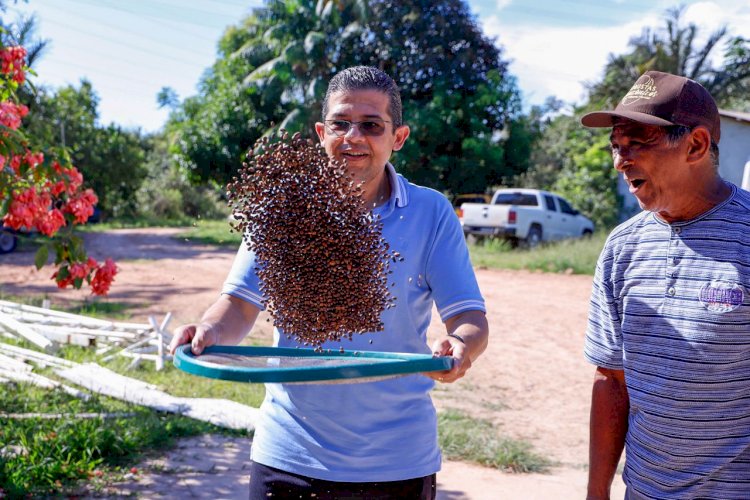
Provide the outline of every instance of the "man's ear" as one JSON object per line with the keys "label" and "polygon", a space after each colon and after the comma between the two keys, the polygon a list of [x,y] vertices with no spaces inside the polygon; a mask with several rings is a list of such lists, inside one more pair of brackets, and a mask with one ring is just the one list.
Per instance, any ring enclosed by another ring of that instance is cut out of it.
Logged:
{"label": "man's ear", "polygon": [[315,126],[315,130],[318,136],[321,143],[321,145],[324,141],[325,135],[325,124],[321,122],[316,122]]}
{"label": "man's ear", "polygon": [[402,125],[395,130],[395,134],[396,138],[392,148],[393,151],[399,151],[403,146],[406,140],[410,134],[410,128],[406,125]]}
{"label": "man's ear", "polygon": [[688,162],[693,163],[702,161],[705,157],[710,156],[711,138],[710,134],[707,128],[703,126],[698,126],[691,131],[688,139],[687,158]]}

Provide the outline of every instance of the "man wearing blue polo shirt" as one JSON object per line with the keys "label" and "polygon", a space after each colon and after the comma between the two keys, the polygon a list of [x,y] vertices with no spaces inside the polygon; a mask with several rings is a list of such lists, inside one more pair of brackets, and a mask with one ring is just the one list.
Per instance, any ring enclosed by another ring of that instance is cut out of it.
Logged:
{"label": "man wearing blue polo shirt", "polygon": [[607,499],[623,446],[626,452],[623,478],[627,486],[626,499],[750,499],[750,194],[723,180],[718,171],[720,124],[718,109],[711,95],[699,83],[680,76],[650,70],[640,77],[614,110],[590,113],[581,118],[584,126],[613,128],[610,137],[614,166],[621,174],[644,211],[613,230],[604,247],[596,269],[584,355],[597,366],[592,394],[588,499]]}
{"label": "man wearing blue polo shirt", "polygon": [[[477,285],[460,225],[447,199],[438,192],[414,185],[396,173],[389,161],[392,152],[400,150],[409,135],[409,127],[402,123],[400,95],[395,82],[382,71],[368,66],[344,69],[331,80],[323,105],[323,121],[316,124],[316,132],[329,157],[344,161],[349,171],[363,184],[364,200],[381,219],[384,239],[405,259],[393,268],[391,293],[398,298],[396,307],[382,312],[383,331],[354,337],[347,349],[440,354],[454,357],[452,370],[428,374],[439,382],[450,383],[462,378],[487,345],[488,333],[484,302]],[[252,448],[250,498],[325,498],[434,499],[441,458],[437,440],[436,412],[428,394],[435,382],[422,374],[381,381],[353,384],[317,385],[268,384]],[[212,344],[237,344],[249,332],[263,306],[258,277],[254,271],[255,255],[242,245],[217,302],[210,307],[199,323],[178,328],[171,349],[190,341],[196,354]],[[446,333],[428,348],[426,338],[433,302],[446,326]],[[288,347],[295,343],[275,329],[274,345]],[[329,343],[322,348],[337,348]]]}

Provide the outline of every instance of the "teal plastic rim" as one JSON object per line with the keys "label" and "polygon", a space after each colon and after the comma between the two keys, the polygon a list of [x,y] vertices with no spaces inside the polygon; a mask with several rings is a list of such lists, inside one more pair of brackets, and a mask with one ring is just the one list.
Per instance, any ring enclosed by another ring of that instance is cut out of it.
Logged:
{"label": "teal plastic rim", "polygon": [[[307,348],[292,348],[245,346],[211,346],[203,350],[203,354],[223,354],[264,358],[323,358],[340,362],[333,366],[295,366],[291,367],[275,366],[252,367],[225,365],[203,361],[192,353],[190,343],[177,348],[173,362],[178,369],[194,375],[224,380],[253,383],[306,383],[322,381],[338,381],[362,379],[383,378],[418,373],[449,370],[452,366],[452,357],[436,357],[426,354],[400,353],[365,351],[337,351],[329,350],[317,351]],[[353,361],[347,364],[347,359]]]}

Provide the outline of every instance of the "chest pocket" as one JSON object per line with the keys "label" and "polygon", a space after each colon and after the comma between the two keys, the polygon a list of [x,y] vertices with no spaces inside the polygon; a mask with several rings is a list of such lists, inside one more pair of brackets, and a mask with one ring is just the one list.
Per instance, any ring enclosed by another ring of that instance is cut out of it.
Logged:
{"label": "chest pocket", "polygon": [[709,313],[722,314],[730,314],[736,312],[739,313],[731,316],[742,316],[750,306],[750,297],[748,294],[748,289],[743,282],[738,280],[734,277],[721,277],[704,283],[701,287],[698,293],[699,304]]}

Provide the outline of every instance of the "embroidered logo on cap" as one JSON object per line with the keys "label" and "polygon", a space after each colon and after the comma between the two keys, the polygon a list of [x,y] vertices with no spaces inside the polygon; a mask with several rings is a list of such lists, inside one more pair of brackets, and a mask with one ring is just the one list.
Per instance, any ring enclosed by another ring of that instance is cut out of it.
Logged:
{"label": "embroidered logo on cap", "polygon": [[714,281],[702,286],[700,293],[700,300],[706,309],[712,312],[723,313],[733,311],[743,303],[744,296],[743,289],[738,284]]}
{"label": "embroidered logo on cap", "polygon": [[649,75],[644,75],[636,81],[636,82],[621,101],[621,105],[630,105],[642,99],[646,99],[649,100],[655,97],[658,93],[654,80]]}

